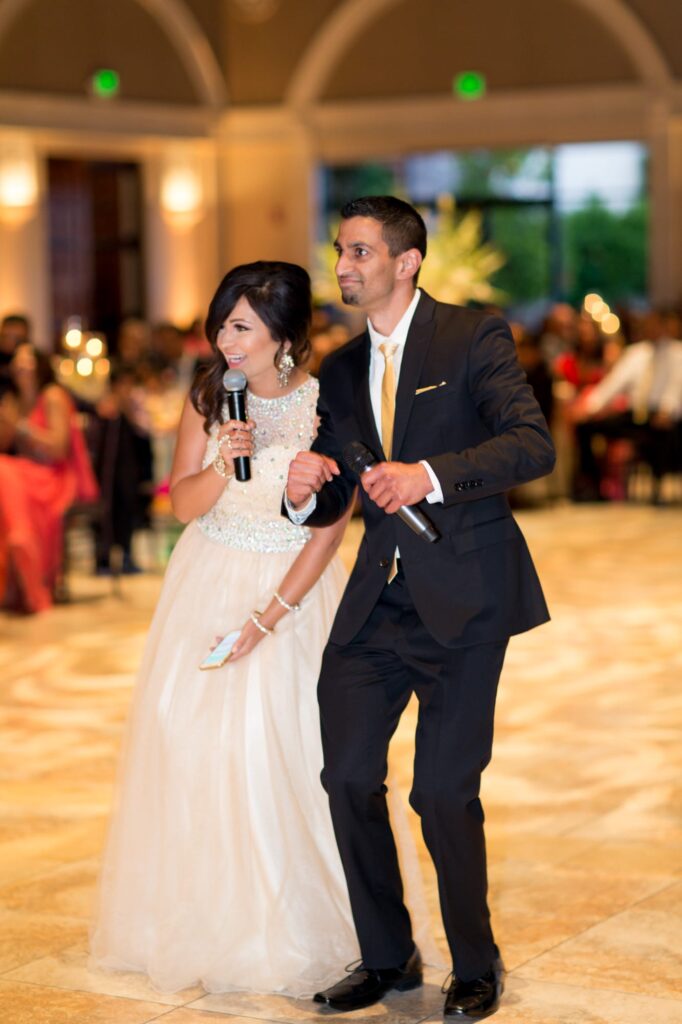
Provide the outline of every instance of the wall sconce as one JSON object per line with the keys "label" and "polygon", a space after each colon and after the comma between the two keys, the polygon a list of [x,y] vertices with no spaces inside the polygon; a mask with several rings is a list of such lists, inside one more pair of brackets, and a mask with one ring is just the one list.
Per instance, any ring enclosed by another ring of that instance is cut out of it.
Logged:
{"label": "wall sconce", "polygon": [[11,226],[21,225],[31,218],[35,211],[39,193],[38,178],[35,154],[33,148],[29,142],[22,139],[1,139],[2,154],[0,158],[0,220]]}
{"label": "wall sconce", "polygon": [[186,159],[176,160],[169,158],[162,172],[160,187],[160,204],[164,218],[171,226],[181,229],[188,229],[196,225],[204,213],[205,198],[202,174],[198,162]]}

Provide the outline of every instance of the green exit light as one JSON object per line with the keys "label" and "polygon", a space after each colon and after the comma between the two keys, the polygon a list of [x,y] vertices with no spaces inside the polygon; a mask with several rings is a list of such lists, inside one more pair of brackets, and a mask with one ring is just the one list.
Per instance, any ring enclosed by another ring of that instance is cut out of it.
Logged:
{"label": "green exit light", "polygon": [[486,92],[486,79],[484,75],[475,71],[465,71],[455,76],[453,83],[453,92],[458,98],[466,100],[474,100],[482,98]]}
{"label": "green exit light", "polygon": [[99,69],[92,75],[91,82],[91,87],[93,95],[102,98],[110,98],[114,97],[118,94],[120,87],[120,77],[117,71],[110,69]]}

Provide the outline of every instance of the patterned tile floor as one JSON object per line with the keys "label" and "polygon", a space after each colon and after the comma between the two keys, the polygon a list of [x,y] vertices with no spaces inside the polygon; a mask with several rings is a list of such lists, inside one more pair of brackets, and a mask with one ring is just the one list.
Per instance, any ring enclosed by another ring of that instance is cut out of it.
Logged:
{"label": "patterned tile floor", "polygon": [[[522,513],[519,517],[540,570],[554,616],[550,624],[512,642],[499,698],[495,754],[484,780],[494,921],[510,974],[498,1024],[682,1024],[682,746],[680,739],[682,659],[681,516],[678,508],[582,507]],[[216,1024],[220,1021],[299,1022],[331,1018],[309,1004],[276,997],[241,995],[207,996],[197,989],[162,997],[139,976],[92,974],[86,968],[87,923],[130,685],[160,581],[158,572],[124,580],[117,594],[106,581],[76,577],[74,603],[32,620],[0,615],[0,1021],[7,1024],[133,1024],[159,1020],[173,1024]],[[425,988],[346,1017],[349,1021],[406,1024],[440,1019],[442,973],[429,970]],[[405,794],[409,786],[414,709],[409,707],[394,744],[393,765]],[[432,872],[420,843],[431,909],[440,936]],[[342,553],[350,561],[358,538],[352,528]]]}

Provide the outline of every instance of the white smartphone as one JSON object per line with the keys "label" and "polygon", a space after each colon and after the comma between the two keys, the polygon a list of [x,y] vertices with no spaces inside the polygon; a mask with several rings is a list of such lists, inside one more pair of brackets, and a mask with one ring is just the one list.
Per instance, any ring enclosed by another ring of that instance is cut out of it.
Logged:
{"label": "white smartphone", "polygon": [[218,668],[225,664],[231,655],[234,644],[240,635],[240,631],[232,631],[225,636],[220,642],[206,657],[199,666],[200,670],[205,670]]}

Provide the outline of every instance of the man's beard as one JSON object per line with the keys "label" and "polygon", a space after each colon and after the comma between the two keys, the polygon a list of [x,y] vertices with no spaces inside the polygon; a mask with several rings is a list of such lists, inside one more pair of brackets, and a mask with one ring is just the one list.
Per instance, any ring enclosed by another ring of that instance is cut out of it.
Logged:
{"label": "man's beard", "polygon": [[341,294],[342,302],[347,305],[352,306],[356,306],[360,303],[357,295],[353,293],[344,293],[342,290]]}

